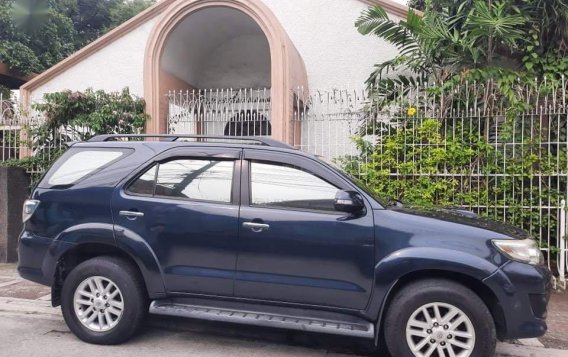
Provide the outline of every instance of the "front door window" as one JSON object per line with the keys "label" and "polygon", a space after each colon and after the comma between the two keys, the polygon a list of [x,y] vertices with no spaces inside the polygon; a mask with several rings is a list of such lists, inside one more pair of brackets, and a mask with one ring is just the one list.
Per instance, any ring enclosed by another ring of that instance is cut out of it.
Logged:
{"label": "front door window", "polygon": [[318,177],[312,174],[292,166],[271,164],[259,162],[251,162],[251,204],[257,206],[303,210],[334,211],[334,201],[338,188]]}

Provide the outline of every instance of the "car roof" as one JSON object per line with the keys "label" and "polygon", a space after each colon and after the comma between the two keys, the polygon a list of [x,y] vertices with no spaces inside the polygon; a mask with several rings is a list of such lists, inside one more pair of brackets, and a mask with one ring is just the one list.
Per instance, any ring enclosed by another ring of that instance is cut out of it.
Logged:
{"label": "car roof", "polygon": [[[173,148],[194,147],[201,147],[220,148],[218,147],[249,149],[291,153],[317,160],[316,156],[302,151],[292,146],[274,139],[265,137],[237,137],[215,136],[163,134],[159,135],[143,134],[139,135],[102,135],[96,136],[89,140],[84,142],[77,142],[70,144],[71,147],[78,148],[130,148],[135,149],[141,146],[148,148],[156,154]],[[121,140],[123,139],[136,139],[134,140]],[[185,140],[190,138],[192,141]],[[150,139],[159,139],[157,140],[148,140]]]}

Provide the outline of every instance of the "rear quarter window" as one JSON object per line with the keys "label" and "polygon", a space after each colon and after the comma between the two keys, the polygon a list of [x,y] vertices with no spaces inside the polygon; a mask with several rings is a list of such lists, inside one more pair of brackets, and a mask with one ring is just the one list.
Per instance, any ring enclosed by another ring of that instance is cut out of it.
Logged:
{"label": "rear quarter window", "polygon": [[127,149],[112,148],[106,149],[74,149],[72,148],[60,158],[50,170],[40,185],[44,187],[67,186],[72,185],[84,178],[125,157],[131,151]]}

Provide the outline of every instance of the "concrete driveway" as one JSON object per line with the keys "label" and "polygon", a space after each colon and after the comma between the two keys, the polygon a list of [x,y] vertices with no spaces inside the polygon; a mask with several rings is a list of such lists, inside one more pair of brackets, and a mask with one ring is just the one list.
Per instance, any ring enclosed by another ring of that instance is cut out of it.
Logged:
{"label": "concrete driveway", "polygon": [[[99,346],[87,344],[77,339],[69,330],[63,321],[59,308],[51,308],[48,288],[22,280],[16,274],[13,266],[0,266],[0,347],[0,356],[52,356],[61,357],[86,355],[122,357],[127,356],[144,357],[169,356],[197,356],[201,357],[228,356],[241,356],[245,357],[270,356],[308,357],[313,356],[375,356],[376,352],[369,341],[353,338],[249,326],[152,316],[148,318],[146,327],[141,334],[129,342],[119,346]],[[521,341],[523,345],[500,343],[497,349],[499,356],[512,356],[527,357],[531,356],[568,357],[568,349],[562,351],[564,338],[564,319],[568,313],[563,304],[556,302],[553,314],[561,316],[551,320],[556,335],[552,334],[545,343],[549,348],[544,348],[538,340],[534,339]]]}
{"label": "concrete driveway", "polygon": [[[80,341],[69,331],[62,318],[59,309],[50,308],[48,301],[11,298],[0,298],[0,356],[26,356],[59,357],[86,355],[91,356],[135,357],[178,356],[222,357],[231,356],[241,357],[270,356],[295,357],[330,356],[375,356],[374,348],[365,340],[334,336],[218,323],[167,318],[150,318],[144,331],[128,343],[117,346],[102,346],[90,345]],[[499,343],[498,348],[498,356],[512,356],[527,357],[532,356],[567,357],[568,351],[531,346]]]}

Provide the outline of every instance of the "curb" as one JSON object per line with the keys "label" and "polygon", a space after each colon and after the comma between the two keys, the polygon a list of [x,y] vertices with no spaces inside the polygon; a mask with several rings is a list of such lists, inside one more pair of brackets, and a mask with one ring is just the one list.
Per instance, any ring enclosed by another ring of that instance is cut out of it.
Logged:
{"label": "curb", "polygon": [[496,350],[496,356],[505,357],[548,357],[564,357],[568,356],[568,351],[564,350],[554,349],[548,349],[543,347],[539,347],[523,345],[514,344],[498,343]]}
{"label": "curb", "polygon": [[51,302],[44,300],[33,300],[17,298],[5,297],[0,297],[0,311],[4,312],[8,312],[24,314],[38,314],[54,316],[61,316],[60,310],[55,308],[51,307]]}

